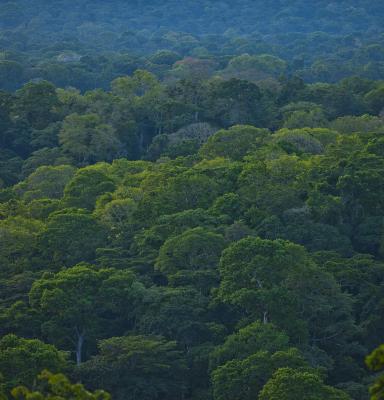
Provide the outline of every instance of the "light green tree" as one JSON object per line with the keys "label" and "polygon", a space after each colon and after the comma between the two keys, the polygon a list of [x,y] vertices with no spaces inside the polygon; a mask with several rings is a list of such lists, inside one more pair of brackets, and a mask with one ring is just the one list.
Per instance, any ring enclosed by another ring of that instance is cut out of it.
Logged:
{"label": "light green tree", "polygon": [[[366,361],[367,366],[374,372],[379,372],[383,371],[384,367],[384,345],[381,345],[371,353],[371,354],[367,356]],[[384,400],[384,375],[379,375],[376,380],[374,384],[370,388],[371,400]]]}
{"label": "light green tree", "polygon": [[46,370],[45,370],[38,376],[39,384],[43,389],[31,390],[24,386],[15,387],[12,391],[12,397],[16,400],[94,400],[110,400],[111,396],[106,392],[102,390],[97,390],[94,392],[89,392],[81,383],[72,384],[66,376],[62,374],[54,374]]}
{"label": "light green tree", "polygon": [[298,371],[290,368],[280,368],[265,385],[259,396],[259,400],[296,400],[300,399],[313,400],[350,400],[349,395],[342,391],[324,384],[319,376],[315,373]]}

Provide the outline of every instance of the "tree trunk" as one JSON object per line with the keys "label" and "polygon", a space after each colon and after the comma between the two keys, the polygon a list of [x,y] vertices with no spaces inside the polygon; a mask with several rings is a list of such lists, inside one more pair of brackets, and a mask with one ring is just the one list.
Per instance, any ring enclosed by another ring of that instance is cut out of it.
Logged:
{"label": "tree trunk", "polygon": [[84,332],[80,333],[76,327],[77,340],[76,349],[76,362],[78,367],[81,364],[82,360],[82,348],[83,346],[85,333]]}
{"label": "tree trunk", "polygon": [[268,322],[268,311],[264,311],[263,316],[263,324],[267,324]]}

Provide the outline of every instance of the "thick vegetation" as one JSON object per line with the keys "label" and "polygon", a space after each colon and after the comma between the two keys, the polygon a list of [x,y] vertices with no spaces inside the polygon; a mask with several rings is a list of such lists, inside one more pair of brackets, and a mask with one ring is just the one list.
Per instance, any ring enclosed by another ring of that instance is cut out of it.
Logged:
{"label": "thick vegetation", "polygon": [[104,1],[100,0],[3,0],[0,5],[0,45],[3,51],[0,55],[0,87],[14,89],[30,79],[46,79],[60,86],[70,85],[83,90],[99,87],[108,88],[109,82],[119,76],[133,73],[137,69],[146,69],[167,80],[173,80],[192,72],[196,75],[216,75],[244,77],[256,81],[296,72],[306,80],[334,82],[354,74],[371,79],[384,79],[383,29],[384,5],[380,0],[268,0],[185,0],[181,2],[176,0],[129,0],[129,6],[125,0]]}
{"label": "thick vegetation", "polygon": [[368,400],[383,399],[384,378],[375,381],[365,365],[375,372],[383,371],[384,289],[384,100],[383,5],[370,1],[238,1],[236,8],[228,1],[137,1],[127,2],[18,0],[0,5],[0,85],[4,90],[0,92],[0,399],[39,400],[255,400]]}

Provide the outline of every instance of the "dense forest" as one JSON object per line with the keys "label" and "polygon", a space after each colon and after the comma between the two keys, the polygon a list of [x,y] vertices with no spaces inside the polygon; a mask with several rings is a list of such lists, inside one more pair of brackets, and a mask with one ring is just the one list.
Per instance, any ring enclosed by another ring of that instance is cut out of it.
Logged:
{"label": "dense forest", "polygon": [[193,72],[197,75],[235,77],[257,82],[263,80],[268,82],[281,75],[296,74],[307,81],[335,83],[354,74],[369,79],[384,79],[384,42],[383,29],[384,3],[379,0],[239,0],[235,2],[227,0],[118,0],[23,0],[11,1],[3,0],[0,5],[0,88],[13,90],[32,79],[45,79],[60,87],[73,86],[83,91],[98,88],[109,89],[109,82],[122,75],[130,75],[137,69],[145,69],[165,80],[172,81],[188,76]]}
{"label": "dense forest", "polygon": [[384,3],[377,0],[269,0],[183,0],[112,0],[14,0],[0,5],[0,400],[384,400],[384,92]]}

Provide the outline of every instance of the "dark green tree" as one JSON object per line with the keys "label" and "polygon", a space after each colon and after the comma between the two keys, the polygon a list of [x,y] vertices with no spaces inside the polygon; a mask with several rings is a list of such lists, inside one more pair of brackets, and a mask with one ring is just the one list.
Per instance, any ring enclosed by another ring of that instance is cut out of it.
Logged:
{"label": "dark green tree", "polygon": [[188,372],[182,354],[178,349],[175,342],[169,342],[160,337],[152,336],[127,336],[123,337],[115,337],[99,342],[99,354],[82,365],[79,371],[82,380],[93,388],[102,387],[114,393],[116,399],[145,399],[152,400],[165,398],[172,399],[177,399],[186,394],[186,380]]}
{"label": "dark green tree", "polygon": [[88,354],[94,351],[95,340],[107,336],[113,332],[123,332],[127,329],[132,328],[138,305],[144,294],[144,287],[136,281],[132,273],[128,271],[120,271],[112,269],[98,269],[85,265],[79,265],[63,270],[57,274],[47,273],[40,279],[34,282],[29,295],[31,307],[36,310],[41,317],[43,335],[51,342],[65,348],[75,354],[78,366]]}
{"label": "dark green tree", "polygon": [[69,368],[69,364],[66,353],[58,350],[52,345],[46,344],[37,339],[26,339],[10,334],[1,338],[0,343],[0,372],[3,376],[6,387],[8,391],[18,385],[32,386],[35,381],[36,375],[44,369],[49,369],[54,372],[62,372]]}

